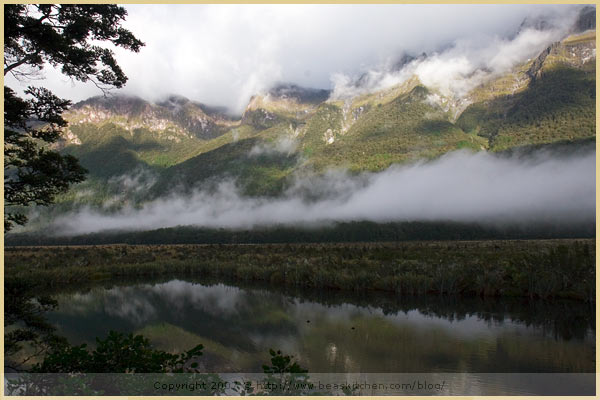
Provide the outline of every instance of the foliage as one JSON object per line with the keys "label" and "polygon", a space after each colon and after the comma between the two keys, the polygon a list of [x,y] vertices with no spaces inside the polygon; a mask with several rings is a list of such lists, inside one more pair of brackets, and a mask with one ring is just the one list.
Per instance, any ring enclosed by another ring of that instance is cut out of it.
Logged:
{"label": "foliage", "polygon": [[[250,126],[251,113],[238,126],[231,120],[228,132],[206,142],[194,136],[176,135],[178,140],[167,140],[170,130],[153,131],[143,127],[128,131],[121,126],[130,118],[143,125],[137,116],[116,114],[101,123],[78,123],[70,128],[83,144],[68,146],[65,151],[78,157],[96,178],[104,179],[125,174],[140,166],[155,168],[158,182],[144,201],[174,190],[214,189],[216,182],[226,178],[235,181],[243,194],[257,196],[274,196],[282,193],[289,185],[294,174],[320,173],[332,166],[348,168],[352,171],[380,171],[395,163],[406,163],[421,159],[432,159],[456,149],[502,151],[526,145],[542,145],[566,141],[570,143],[595,136],[594,109],[594,74],[586,70],[560,64],[544,70],[544,74],[530,85],[514,91],[515,82],[524,85],[518,77],[526,73],[520,70],[476,89],[473,93],[475,103],[468,107],[454,123],[455,111],[446,103],[437,104],[429,98],[437,93],[412,80],[391,90],[354,99],[349,106],[343,101],[326,101],[297,117],[291,115],[284,117],[271,110],[277,117],[264,126]],[[298,144],[296,152],[288,154],[264,154],[258,157],[248,156],[253,148],[292,134]],[[76,196],[76,190],[72,190],[69,198]],[[326,138],[334,138],[333,143],[327,143]],[[105,159],[112,160],[107,167]],[[527,64],[519,67],[526,70]]]}
{"label": "foliage", "polygon": [[4,341],[5,357],[15,356],[23,349],[25,343],[31,354],[16,364],[9,364],[9,369],[19,370],[27,366],[30,361],[47,351],[51,347],[65,344],[64,339],[56,335],[54,327],[49,324],[43,316],[45,312],[55,309],[57,305],[56,301],[49,296],[39,295],[28,282],[18,279],[10,280],[5,284],[4,321],[5,330]]}
{"label": "foliage", "polygon": [[17,71],[20,67],[25,65],[40,70],[46,61],[54,66],[60,66],[63,74],[83,82],[91,81],[103,87],[122,87],[128,80],[116,61],[112,50],[92,44],[97,41],[106,41],[137,53],[144,44],[129,31],[121,26],[127,14],[125,8],[114,5],[43,4],[34,5],[9,4],[5,6],[5,45],[4,74]]}
{"label": "foliage", "polygon": [[252,382],[242,382],[236,381],[230,384],[214,373],[200,374],[198,370],[198,359],[202,354],[202,344],[180,354],[172,354],[152,348],[148,340],[143,336],[110,331],[105,339],[96,338],[96,348],[91,352],[86,349],[86,345],[72,346],[64,340],[53,344],[41,363],[37,363],[24,374],[15,379],[8,379],[7,386],[9,393],[18,393],[22,395],[97,395],[102,394],[123,395],[147,394],[157,380],[167,380],[171,385],[176,383],[182,387],[195,387],[194,394],[201,395],[226,395],[225,389],[229,388],[241,395],[257,394],[262,395],[300,395],[310,393],[312,386],[309,381],[308,370],[302,368],[295,362],[291,362],[292,357],[270,349],[271,359],[271,366],[263,366],[265,376],[256,386],[261,389],[255,393],[255,387]]}
{"label": "foliage", "polygon": [[[104,90],[113,87],[122,87],[127,79],[116,61],[112,50],[92,43],[99,41],[109,42],[116,46],[137,52],[144,44],[129,31],[120,26],[127,14],[125,8],[114,5],[7,4],[4,8],[5,18],[4,75],[10,73],[20,80],[30,79],[47,63],[56,67],[60,66],[64,75],[83,82],[91,81]],[[58,140],[62,129],[67,124],[61,115],[69,106],[70,102],[56,97],[47,89],[30,87],[24,92],[32,98],[25,100],[20,98],[9,88],[5,86],[5,206],[47,205],[52,203],[56,195],[67,190],[70,184],[82,181],[86,172],[73,156],[64,156],[47,148]],[[28,220],[23,213],[7,211],[5,215],[5,230],[10,230],[13,224],[23,224]]]}
{"label": "foliage", "polygon": [[300,366],[296,361],[292,362],[293,356],[284,355],[280,350],[276,351],[270,348],[269,352],[271,356],[271,365],[263,365],[263,370],[266,375],[261,386],[267,388],[267,390],[259,391],[257,395],[276,395],[285,396],[306,394],[306,388],[310,386],[308,371]]}
{"label": "foliage", "polygon": [[[234,183],[243,196],[280,196],[294,181],[294,177],[321,173],[331,167],[347,167],[353,172],[380,171],[395,163],[406,163],[434,158],[456,149],[504,151],[551,147],[558,142],[575,149],[583,141],[595,141],[595,63],[570,54],[566,39],[560,51],[550,54],[543,63],[539,77],[530,82],[527,72],[534,61],[528,62],[476,88],[457,104],[412,78],[392,88],[346,100],[333,101],[321,96],[309,105],[277,100],[262,101],[253,100],[251,110],[238,123],[229,117],[215,120],[215,130],[203,141],[186,125],[189,115],[170,115],[164,131],[150,129],[140,114],[149,104],[140,99],[132,100],[133,107],[118,107],[119,102],[104,101],[101,110],[109,110],[112,116],[97,123],[83,122],[83,114],[75,107],[71,132],[81,140],[81,145],[68,145],[63,151],[78,158],[83,166],[91,171],[88,183],[72,187],[68,193],[54,198],[61,205],[37,209],[35,227],[31,220],[29,230],[42,228],[55,217],[85,204],[102,211],[113,211],[126,204],[136,207],[155,198],[176,192],[213,191],[224,180]],[[517,233],[483,232],[481,228],[431,230],[409,223],[410,229],[386,226],[361,232],[352,226],[347,233],[341,229],[327,230],[278,229],[235,232],[204,229],[168,229],[143,233],[109,235],[101,234],[75,239],[71,243],[109,243],[115,240],[133,243],[258,242],[281,241],[388,240],[446,238],[477,238],[577,236],[576,229],[564,228],[568,233],[526,227]],[[121,193],[110,180],[135,173],[140,169],[151,171],[156,180],[150,189],[133,193]],[[252,150],[283,137],[294,138],[298,145],[294,153],[272,152],[250,157]],[[470,101],[474,101],[461,115],[459,110]],[[587,35],[576,40],[591,41],[594,35]],[[91,99],[83,103],[92,107],[98,100]],[[586,238],[590,231],[588,227],[580,231]],[[182,129],[175,133],[170,129],[175,125]],[[72,239],[49,239],[67,242]],[[23,212],[13,206],[13,212]]]}
{"label": "foliage", "polygon": [[[332,165],[349,167],[352,171],[380,171],[395,163],[404,163],[424,159],[431,159],[458,148],[468,148],[475,151],[481,150],[485,142],[474,135],[467,134],[450,122],[444,111],[428,103],[427,97],[431,92],[419,84],[406,93],[401,93],[391,101],[377,106],[362,105],[361,112],[355,115],[349,112],[344,120],[341,108],[333,105],[321,108],[306,124],[306,132],[302,140],[302,147],[310,152],[310,162],[320,171]],[[330,128],[336,140],[326,145],[322,135]],[[344,133],[342,126],[355,118],[350,127]]]}
{"label": "foliage", "polygon": [[168,193],[179,186],[190,191],[196,188],[208,189],[213,188],[223,180],[237,181],[240,185],[242,194],[249,195],[275,195],[281,192],[285,186],[287,176],[291,173],[297,162],[297,155],[276,152],[254,156],[249,155],[253,148],[264,143],[261,139],[254,138],[246,138],[233,143],[226,144],[213,150],[205,152],[197,156],[164,170],[153,190],[156,195]]}
{"label": "foliage", "polygon": [[[137,168],[142,167],[146,167],[149,165],[139,158],[138,151],[147,151],[161,148],[160,143],[141,140],[135,140],[129,133],[125,133],[123,129],[111,124],[100,130],[92,126],[88,127],[88,135],[93,139],[80,146],[70,146],[64,151],[78,158],[82,164],[91,171],[90,176],[97,178],[108,178],[121,175],[128,171],[133,171]],[[77,133],[80,131],[80,127],[71,127],[72,131]],[[101,140],[108,132],[108,139],[105,141]],[[117,131],[113,135],[111,131]]]}
{"label": "foliage", "polygon": [[[39,205],[51,204],[57,194],[66,190],[70,184],[83,181],[86,172],[73,156],[63,156],[38,145],[40,142],[53,143],[58,140],[62,128],[67,123],[60,114],[69,106],[70,102],[57,98],[44,88],[30,88],[25,92],[33,97],[23,101],[10,88],[4,87],[4,96],[5,115],[4,124],[4,169],[5,173],[4,190],[5,206],[28,205],[32,203]],[[10,230],[13,224],[24,224],[27,220],[25,215],[19,212],[9,211],[5,211],[5,231]],[[30,121],[35,121],[35,125]]]}
{"label": "foliage", "polygon": [[[244,244],[301,243],[370,242],[449,240],[486,240],[574,238],[592,238],[595,234],[595,225],[593,221],[587,224],[568,226],[558,226],[554,224],[491,226],[450,221],[416,221],[380,223],[368,221],[351,221],[316,227],[302,227],[283,225],[256,227],[252,229],[230,229],[187,226],[181,226],[144,231],[118,232],[108,231],[75,236],[51,236],[43,232],[21,233],[12,233],[6,236],[4,243],[8,246],[71,245],[95,245],[119,243],[136,244]],[[100,191],[102,184],[98,183],[94,189]],[[84,199],[87,205],[96,200]]]}
{"label": "foliage", "polygon": [[562,140],[573,140],[595,136],[595,72],[576,69],[560,64],[544,71],[541,78],[535,80],[524,90],[513,94],[500,96],[492,100],[476,103],[468,107],[458,120],[456,124],[466,132],[472,132],[489,140],[490,148],[497,151],[517,146],[555,142]]}
{"label": "foliage", "polygon": [[593,302],[595,298],[595,248],[592,240],[580,240],[429,242],[330,244],[210,245],[111,246],[44,248],[10,248],[6,249],[6,280],[18,279],[27,282],[32,286],[52,287],[118,277],[161,276],[177,273],[184,273],[196,276],[231,279],[238,282],[263,281],[279,286],[348,290],[363,292],[382,291],[403,295],[442,294],[469,296],[489,296],[547,298],[567,298]]}
{"label": "foliage", "polygon": [[86,349],[86,345],[72,346],[64,340],[50,347],[41,363],[36,364],[17,379],[8,379],[8,390],[23,395],[97,395],[107,393],[121,395],[147,394],[151,384],[159,378],[164,379],[167,373],[178,373],[178,377],[171,375],[171,380],[190,385],[200,381],[204,383],[204,390],[199,390],[199,395],[215,395],[224,394],[224,383],[217,374],[198,374],[198,359],[202,354],[202,344],[180,354],[172,354],[152,348],[148,340],[140,335],[126,334],[110,331],[105,339],[97,338],[96,348],[91,352]]}
{"label": "foliage", "polygon": [[192,360],[202,355],[202,344],[180,354],[172,354],[152,348],[148,339],[140,335],[125,335],[111,330],[105,339],[97,339],[96,348],[91,352],[86,349],[86,344],[75,346],[66,344],[53,347],[41,363],[37,364],[30,371],[34,373],[69,373],[76,372],[99,373],[146,373],[169,372],[197,372],[198,363]]}

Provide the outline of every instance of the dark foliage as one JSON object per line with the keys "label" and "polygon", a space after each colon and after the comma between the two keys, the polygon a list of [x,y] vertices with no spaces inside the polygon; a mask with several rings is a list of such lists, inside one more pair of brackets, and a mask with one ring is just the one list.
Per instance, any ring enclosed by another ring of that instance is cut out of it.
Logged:
{"label": "dark foliage", "polygon": [[315,288],[364,292],[376,291],[395,293],[399,295],[420,295],[429,293],[452,295],[545,298],[566,298],[592,302],[595,298],[595,248],[591,239],[573,240],[503,241],[372,243],[237,245],[187,245],[129,246],[125,245],[70,247],[6,248],[6,280],[25,279],[33,286],[58,287],[67,284],[88,283],[94,280],[122,277],[160,276],[186,273],[196,276],[235,280],[240,282],[263,281],[277,286]]}
{"label": "dark foliage", "polygon": [[299,227],[283,225],[242,230],[188,226],[183,226],[145,231],[108,231],[76,236],[50,236],[42,232],[27,234],[11,234],[6,236],[5,244],[9,246],[54,245],[97,245],[118,243],[137,244],[218,244],[305,243],[367,242],[434,240],[483,240],[577,238],[590,238],[595,236],[595,223],[565,226],[555,224],[490,226],[473,223],[463,223],[448,221],[418,221],[379,223],[367,221],[353,221],[318,227]]}
{"label": "dark foliage", "polygon": [[[116,46],[137,52],[144,44],[129,31],[120,26],[127,14],[124,8],[113,5],[40,4],[36,5],[10,4],[4,7],[5,15],[4,75],[10,73],[20,81],[29,80],[46,62],[56,67],[60,66],[63,73],[71,78],[84,82],[90,81],[103,90],[124,85],[127,78],[117,63],[112,50],[91,43],[99,41],[109,42]],[[87,171],[80,166],[76,158],[68,155],[64,156],[48,148],[58,140],[67,122],[60,116],[72,103],[54,96],[48,89],[29,87],[25,92],[31,99],[21,99],[10,88],[4,87],[5,162],[5,206],[9,207],[5,214],[5,231],[9,231],[14,224],[23,224],[28,220],[23,213],[10,208],[15,206],[46,205],[53,203],[56,195],[67,190],[71,184],[83,181]]]}
{"label": "dark foliage", "polygon": [[102,87],[121,87],[126,83],[127,78],[117,63],[112,50],[91,43],[98,41],[106,41],[137,53],[144,44],[129,31],[120,26],[128,12],[122,7],[109,4],[84,5],[80,4],[41,4],[35,5],[11,4],[5,6],[5,45],[4,74],[10,72],[17,73],[19,67],[24,66],[40,69],[46,61],[54,66],[61,66],[61,71],[66,75],[83,82],[91,81]]}
{"label": "dark foliage", "polygon": [[148,373],[171,372],[197,372],[198,363],[190,361],[202,355],[202,348],[201,344],[181,354],[172,354],[152,348],[148,339],[140,335],[126,334],[110,331],[106,339],[96,339],[96,349],[90,352],[86,348],[85,344],[78,346],[63,345],[54,347],[45,358],[42,363],[36,364],[30,372],[49,373],[68,373],[77,372],[100,373]]}
{"label": "dark foliage", "polygon": [[[61,130],[67,124],[60,114],[69,106],[70,102],[58,98],[43,88],[30,88],[25,92],[33,97],[26,101],[16,96],[10,88],[4,87],[5,118],[4,145],[4,169],[5,173],[4,192],[5,206],[30,205],[28,204],[47,205],[52,204],[57,194],[67,190],[70,184],[83,181],[87,171],[77,163],[77,159],[69,155],[63,156],[38,144],[42,142],[53,143],[58,140]],[[5,230],[9,231],[13,224],[23,224],[28,220],[24,214],[17,212],[5,211]]]}
{"label": "dark foliage", "polygon": [[56,335],[54,327],[49,324],[44,317],[44,313],[56,308],[57,302],[49,296],[38,295],[30,285],[24,281],[16,279],[5,285],[4,320],[5,331],[4,342],[5,356],[12,356],[22,350],[25,342],[33,352],[17,364],[8,366],[10,370],[20,370],[31,359],[43,353],[53,346],[61,346],[66,344],[64,339]]}

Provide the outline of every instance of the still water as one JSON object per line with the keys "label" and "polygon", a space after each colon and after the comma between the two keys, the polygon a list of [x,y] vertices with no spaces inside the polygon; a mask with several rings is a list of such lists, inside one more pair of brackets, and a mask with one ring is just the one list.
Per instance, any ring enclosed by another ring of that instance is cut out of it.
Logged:
{"label": "still water", "polygon": [[181,352],[201,343],[205,349],[200,368],[209,372],[262,372],[261,366],[269,361],[268,349],[279,349],[292,356],[312,373],[411,373],[424,372],[456,373],[595,372],[595,324],[593,307],[575,302],[541,302],[524,299],[496,300],[442,298],[438,297],[402,298],[385,294],[361,295],[357,293],[289,291],[257,286],[237,287],[229,284],[200,282],[182,278],[162,281],[111,284],[67,291],[56,295],[60,307],[46,316],[72,344],[88,343],[93,346],[96,337],[105,337],[109,330],[142,334],[159,348],[171,352]]}

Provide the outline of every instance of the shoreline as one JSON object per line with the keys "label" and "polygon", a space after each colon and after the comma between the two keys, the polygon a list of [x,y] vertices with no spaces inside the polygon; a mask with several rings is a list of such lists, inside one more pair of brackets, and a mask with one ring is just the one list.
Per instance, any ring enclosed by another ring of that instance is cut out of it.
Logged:
{"label": "shoreline", "polygon": [[5,247],[5,272],[6,286],[17,280],[30,287],[53,287],[63,284],[95,282],[123,277],[157,276],[181,273],[199,277],[222,278],[232,281],[259,281],[281,286],[373,292],[381,291],[393,293],[400,296],[429,294],[492,297],[522,297],[546,299],[572,299],[591,303],[595,303],[595,239],[545,239],[540,240],[431,241],[334,243],[153,245],[119,245]]}

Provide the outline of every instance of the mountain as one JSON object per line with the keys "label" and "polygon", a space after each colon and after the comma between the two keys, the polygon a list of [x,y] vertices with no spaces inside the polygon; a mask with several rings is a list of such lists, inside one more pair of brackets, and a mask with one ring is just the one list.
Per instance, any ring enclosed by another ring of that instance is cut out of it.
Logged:
{"label": "mountain", "polygon": [[73,125],[85,123],[102,123],[111,122],[129,131],[141,128],[146,128],[155,132],[165,131],[180,135],[194,136],[201,139],[211,139],[224,133],[235,122],[222,110],[206,106],[200,103],[194,102],[182,96],[173,95],[160,102],[154,104],[137,97],[120,96],[104,97],[94,97],[75,104],[66,115]]}
{"label": "mountain", "polygon": [[329,97],[330,91],[321,89],[303,88],[293,84],[281,84],[276,86],[263,95],[255,95],[251,99],[243,114],[241,122],[259,129],[267,128],[282,123],[300,120],[304,120],[313,113],[319,104],[326,101]]}
{"label": "mountain", "polygon": [[219,137],[236,125],[236,121],[226,114],[223,110],[206,106],[179,96],[171,96],[158,103],[151,103],[140,98],[128,96],[111,96],[109,97],[94,97],[76,104],[63,116],[70,122],[58,147],[77,156],[90,171],[92,176],[107,177],[122,173],[133,168],[146,165],[158,167],[165,167],[184,160],[197,154],[201,145],[213,139]]}
{"label": "mountain", "polygon": [[[584,7],[566,37],[552,44],[535,56],[500,74],[482,68],[463,78],[469,90],[457,94],[423,83],[415,73],[395,85],[367,90],[370,78],[365,74],[354,82],[355,94],[337,98],[329,91],[282,84],[253,97],[240,117],[232,117],[223,109],[211,107],[175,95],[155,103],[128,96],[96,97],[76,104],[64,115],[70,123],[59,146],[62,151],[76,155],[90,172],[90,179],[59,198],[59,204],[50,213],[85,205],[108,208],[143,202],[175,191],[182,192],[213,188],[224,180],[234,180],[244,194],[254,196],[277,196],[299,176],[319,174],[331,168],[347,168],[350,172],[380,171],[394,164],[434,158],[458,149],[474,151],[506,151],[529,146],[576,145],[595,140],[595,7]],[[393,66],[391,73],[406,71],[431,57],[424,53],[418,56],[402,55]],[[520,29],[549,28],[543,20],[523,21]]]}
{"label": "mountain", "polygon": [[459,117],[457,125],[466,132],[473,133],[488,139],[490,150],[503,150],[515,146],[534,145],[595,136],[595,31],[588,31],[583,33],[571,36],[546,48],[539,56],[515,70],[511,76],[503,77],[483,85],[473,91],[471,98],[472,102]]}

